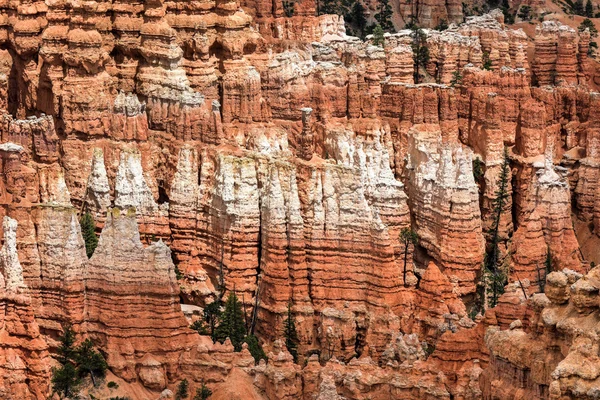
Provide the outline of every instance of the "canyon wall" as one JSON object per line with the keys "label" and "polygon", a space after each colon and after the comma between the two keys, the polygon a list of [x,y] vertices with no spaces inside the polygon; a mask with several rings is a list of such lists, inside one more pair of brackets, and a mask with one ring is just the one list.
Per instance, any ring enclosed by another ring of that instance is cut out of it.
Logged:
{"label": "canyon wall", "polygon": [[[597,95],[593,90],[587,54],[590,36],[551,20],[538,25],[534,38],[504,25],[501,11],[473,17],[442,32],[425,30],[430,56],[416,83],[410,31],[386,35],[383,47],[345,35],[343,18],[330,15],[314,16],[314,3],[298,2],[297,15],[288,19],[276,3],[150,1],[143,3],[116,0],[82,3],[32,2],[0,4],[0,109],[0,213],[6,221],[2,261],[6,347],[0,346],[0,367],[17,378],[1,382],[0,390],[39,400],[47,394],[52,353],[62,324],[69,322],[81,337],[90,337],[106,356],[112,374],[132,385],[137,385],[157,394],[185,377],[195,387],[206,381],[218,397],[232,398],[228,388],[236,381],[257,398],[472,398],[527,395],[577,396],[581,385],[592,385],[584,373],[560,376],[545,370],[519,389],[512,376],[535,367],[521,365],[505,343],[542,329],[531,310],[556,284],[591,269],[600,222]],[[235,291],[270,360],[255,365],[247,349],[235,354],[230,343],[218,344],[190,330],[179,303],[204,307]],[[482,266],[495,224],[506,287],[497,307],[486,311]],[[458,3],[418,2],[420,18],[434,26],[441,18],[460,23]],[[300,362],[296,364],[281,342],[288,305],[297,322]],[[78,218],[85,211],[93,216],[100,239],[94,255],[88,260]],[[574,297],[581,303],[592,304],[588,278],[580,278]],[[499,213],[496,208],[503,167],[508,169],[506,201]],[[589,252],[578,240],[575,226],[588,228]],[[415,244],[401,239],[407,229],[419,236]]]}

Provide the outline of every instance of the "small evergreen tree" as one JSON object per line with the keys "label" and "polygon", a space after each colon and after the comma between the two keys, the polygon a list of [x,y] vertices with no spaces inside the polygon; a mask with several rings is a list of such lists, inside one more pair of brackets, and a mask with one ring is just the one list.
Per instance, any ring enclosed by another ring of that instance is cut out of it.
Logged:
{"label": "small evergreen tree", "polygon": [[384,32],[381,26],[377,24],[373,30],[373,43],[374,45],[384,47],[385,40],[384,36]]}
{"label": "small evergreen tree", "polygon": [[318,3],[318,13],[319,15],[328,14],[337,14],[337,0],[319,0]]}
{"label": "small evergreen tree", "polygon": [[595,38],[596,37],[598,36],[598,31],[596,28],[594,23],[589,18],[585,18],[579,26],[578,29],[582,33],[585,29],[589,29],[591,37]]}
{"label": "small evergreen tree", "polygon": [[177,280],[180,280],[184,278],[184,275],[178,267],[176,264],[174,267],[175,276]]}
{"label": "small evergreen tree", "polygon": [[345,21],[350,28],[350,24],[354,29],[350,31],[354,33],[359,37],[364,38],[365,32],[367,25],[367,20],[365,16],[365,9],[360,1],[355,1],[349,13],[345,15]]}
{"label": "small evergreen tree", "polygon": [[202,382],[201,387],[196,389],[196,392],[194,397],[193,400],[206,400],[212,395],[212,391]]}
{"label": "small evergreen tree", "polygon": [[284,13],[286,16],[287,17],[292,17],[294,14],[294,1],[290,0],[283,0],[283,5]]}
{"label": "small evergreen tree", "polygon": [[441,19],[437,26],[436,25],[435,30],[442,31],[447,30],[449,26],[446,20],[445,19]]}
{"label": "small evergreen tree", "polygon": [[85,244],[87,257],[91,258],[96,248],[98,243],[98,239],[95,232],[95,223],[92,216],[88,211],[81,217],[80,224],[82,234]]}
{"label": "small evergreen tree", "polygon": [[187,380],[188,379],[184,379],[179,383],[175,396],[174,400],[184,400],[188,398],[189,396],[189,384]]}
{"label": "small evergreen tree", "polygon": [[295,318],[291,310],[291,303],[288,303],[287,310],[287,317],[284,321],[284,332],[286,348],[290,353],[293,356],[294,362],[297,362],[298,354],[298,348],[299,340],[297,334],[295,323]]}
{"label": "small evergreen tree", "polygon": [[573,8],[574,13],[578,15],[584,15],[585,13],[584,5],[583,0],[576,0],[576,1]]}
{"label": "small evergreen tree", "polygon": [[484,175],[483,168],[483,164],[482,160],[478,158],[474,158],[473,163],[473,173],[474,179],[477,183]]}
{"label": "small evergreen tree", "polygon": [[506,277],[500,266],[500,250],[499,246],[500,240],[499,229],[501,217],[508,200],[509,195],[508,190],[508,185],[510,176],[508,150],[504,149],[503,161],[499,178],[499,185],[493,203],[493,218],[492,225],[490,229],[490,244],[486,253],[484,261],[484,273],[486,276],[486,288],[489,295],[488,302],[489,307],[495,307],[500,296],[504,291],[504,287],[506,283]]}
{"label": "small evergreen tree", "polygon": [[267,357],[259,342],[257,337],[251,334],[245,337],[244,342],[248,344],[248,349],[254,358],[257,364],[261,359],[267,360]]}
{"label": "small evergreen tree", "polygon": [[206,322],[209,326],[209,330],[211,338],[212,338],[213,342],[217,340],[216,335],[216,328],[218,324],[219,320],[221,316],[221,302],[218,298],[215,301],[207,305],[204,310],[204,318]]}
{"label": "small evergreen tree", "polygon": [[418,243],[419,238],[417,234],[411,228],[407,227],[402,229],[400,235],[400,239],[404,246],[404,264],[403,277],[404,287],[409,287],[406,279],[407,273],[407,267],[408,259],[407,259],[409,247],[410,243],[415,247]]}
{"label": "small evergreen tree", "polygon": [[427,37],[423,30],[417,25],[413,21],[407,25],[412,30],[411,34],[412,40],[412,44],[414,67],[414,83],[420,83],[420,75],[419,71],[420,65],[424,67],[429,61],[430,57],[429,50],[427,46]]}
{"label": "small evergreen tree", "polygon": [[391,19],[393,14],[392,6],[389,4],[389,0],[379,0],[379,6],[378,13],[374,15],[375,19],[384,31],[389,32],[395,32],[395,29]]}
{"label": "small evergreen tree", "polygon": [[455,87],[457,85],[463,84],[462,83],[463,76],[459,70],[457,70],[453,72],[451,82],[450,80],[450,85],[451,87]]}
{"label": "small evergreen tree", "polygon": [[61,366],[52,368],[52,377],[51,381],[53,390],[53,394],[57,394],[62,398],[66,398],[75,395],[80,382],[76,368],[72,361],[76,353],[74,348],[75,338],[75,333],[70,325],[67,324],[62,326],[62,332],[59,338],[60,345],[57,350],[58,355],[57,359]]}
{"label": "small evergreen tree", "polygon": [[77,388],[81,382],[78,377],[75,367],[72,363],[68,362],[68,363],[52,369],[52,381],[53,394],[58,394],[60,398],[67,398],[74,395],[78,392]]}
{"label": "small evergreen tree", "polygon": [[199,335],[207,335],[209,334],[209,330],[207,326],[206,327],[206,323],[203,319],[199,319],[195,321],[190,325],[190,329],[197,331]]}
{"label": "small evergreen tree", "polygon": [[518,16],[521,20],[526,21],[530,21],[531,19],[531,7],[527,5],[522,5],[520,9],[519,10]]}
{"label": "small evergreen tree", "polygon": [[486,70],[491,70],[492,66],[492,62],[491,61],[489,52],[483,52],[483,69]]}
{"label": "small evergreen tree", "polygon": [[591,0],[587,0],[585,7],[585,16],[589,18],[593,18],[594,17],[593,6]]}
{"label": "small evergreen tree", "polygon": [[58,356],[58,360],[60,364],[66,364],[74,359],[76,352],[74,345],[76,337],[75,338],[75,333],[70,324],[64,324],[62,327],[62,332],[59,338],[60,345],[57,350]]}
{"label": "small evergreen tree", "polygon": [[506,24],[513,24],[515,19],[515,14],[510,12],[510,5],[508,1],[509,0],[503,0],[502,3],[501,9],[503,13],[504,17],[504,20]]}
{"label": "small evergreen tree", "polygon": [[222,314],[219,325],[215,331],[216,338],[223,343],[227,337],[230,339],[235,351],[241,351],[242,346],[246,332],[242,308],[235,292],[231,292],[228,297],[225,305],[225,309]]}
{"label": "small evergreen tree", "polygon": [[78,346],[75,352],[75,361],[77,364],[77,369],[79,376],[84,376],[88,374],[90,375],[94,386],[96,386],[96,377],[104,377],[108,366],[103,356],[94,349],[93,342],[88,338]]}

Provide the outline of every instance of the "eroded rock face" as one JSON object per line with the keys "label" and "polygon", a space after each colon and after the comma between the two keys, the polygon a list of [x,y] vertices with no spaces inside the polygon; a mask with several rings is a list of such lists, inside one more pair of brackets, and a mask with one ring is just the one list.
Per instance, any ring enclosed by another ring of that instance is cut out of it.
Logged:
{"label": "eroded rock face", "polygon": [[[593,326],[597,324],[598,268],[594,268],[585,275],[575,274],[571,271],[553,272],[548,277],[546,285],[546,293],[536,294],[528,302],[527,306],[530,311],[528,327],[522,327],[517,324],[512,324],[510,329],[504,331],[489,327],[484,340],[491,351],[490,365],[482,376],[482,388],[484,395],[489,397],[516,398],[520,396],[529,396],[555,399],[570,398],[592,399],[596,396],[598,374],[594,366],[597,362],[596,337]],[[514,382],[517,376],[520,383]]]}
{"label": "eroded rock face", "polygon": [[[93,256],[87,264],[84,278],[86,295],[84,316],[85,330],[108,354],[107,361],[114,373],[128,381],[139,379],[143,385],[152,389],[164,389],[168,381],[167,374],[173,375],[178,367],[178,359],[182,351],[189,350],[195,338],[194,333],[190,330],[179,305],[178,288],[169,248],[161,241],[156,242],[146,248],[141,244],[134,209],[115,209],[110,210]],[[169,338],[166,342],[162,340],[146,340],[150,338]]]}
{"label": "eroded rock face", "polygon": [[[251,1],[181,2],[112,0],[82,3],[38,2],[0,5],[0,52],[0,215],[8,217],[0,259],[3,275],[4,296],[7,345],[0,343],[0,362],[6,353],[11,379],[0,380],[0,385],[24,398],[42,399],[47,393],[51,351],[62,323],[70,322],[81,337],[91,337],[104,354],[114,375],[158,394],[186,377],[194,388],[207,381],[217,397],[235,397],[229,386],[239,384],[249,398],[316,399],[463,398],[537,396],[588,396],[596,378],[576,364],[585,357],[595,362],[592,320],[597,301],[596,272],[576,280],[590,265],[576,238],[573,217],[600,230],[598,96],[590,87],[589,34],[549,20],[538,26],[533,43],[522,30],[505,27],[501,11],[462,20],[461,2],[399,1],[399,15],[406,20],[413,14],[427,28],[443,20],[457,23],[444,32],[425,30],[430,59],[415,78],[411,31],[386,35],[383,48],[346,35],[342,17],[315,14],[315,1],[295,2],[294,16],[288,19],[282,2]],[[230,343],[219,344],[190,330],[179,302],[202,307],[234,290],[241,299],[247,319],[270,357],[256,366],[247,349],[235,354]],[[475,316],[483,287],[481,267],[494,224],[507,284],[497,307]],[[90,211],[102,233],[94,256],[88,261],[77,218]],[[300,361],[297,365],[281,341],[288,304],[297,322]],[[508,156],[507,199],[498,218],[495,211],[505,150]],[[569,318],[551,313],[565,308],[587,318],[576,335]],[[408,228],[418,235],[417,243],[404,242],[399,235]]]}
{"label": "eroded rock face", "polygon": [[9,217],[4,217],[3,223],[4,243],[0,252],[0,335],[2,339],[0,345],[0,395],[7,400],[26,399],[40,399],[46,397],[49,392],[50,364],[51,360],[48,351],[48,346],[41,335],[34,316],[34,311],[29,290],[23,281],[23,271],[18,258],[16,238],[17,221]]}

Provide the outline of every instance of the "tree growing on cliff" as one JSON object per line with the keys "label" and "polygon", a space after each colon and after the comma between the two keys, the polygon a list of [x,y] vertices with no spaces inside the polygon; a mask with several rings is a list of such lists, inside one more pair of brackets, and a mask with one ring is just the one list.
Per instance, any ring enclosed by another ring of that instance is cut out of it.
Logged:
{"label": "tree growing on cliff", "polygon": [[228,338],[230,339],[235,351],[241,351],[242,346],[246,333],[246,329],[241,305],[235,292],[231,292],[228,297],[225,306],[225,308],[221,316],[219,324],[215,331],[215,335],[218,341],[224,342]]}
{"label": "tree growing on cliff", "polygon": [[249,351],[255,360],[256,363],[260,362],[261,359],[267,360],[267,357],[259,342],[257,337],[253,334],[249,334],[244,340],[245,343],[247,343]]}
{"label": "tree growing on cliff", "polygon": [[376,25],[374,29],[372,34],[373,36],[373,43],[374,45],[384,47],[385,40],[384,36],[384,32],[380,25]]}
{"label": "tree growing on cliff", "polygon": [[585,7],[585,16],[589,18],[590,18],[594,17],[593,6],[591,0],[587,0]]}
{"label": "tree growing on cliff", "polygon": [[489,52],[484,51],[482,57],[483,65],[483,69],[486,70],[491,70],[492,66],[492,62],[491,61]]}
{"label": "tree growing on cliff", "polygon": [[474,179],[476,183],[480,181],[480,179],[484,176],[483,165],[484,165],[482,160],[478,157],[473,159],[473,164],[472,162],[473,169],[473,173]]}
{"label": "tree growing on cliff", "polygon": [[389,4],[389,0],[379,0],[379,4],[378,11],[374,16],[375,19],[384,31],[389,32],[395,32],[395,29],[392,20],[393,11],[391,5]]}
{"label": "tree growing on cliff", "polygon": [[462,84],[463,77],[460,71],[461,70],[457,70],[452,73],[452,78],[450,82],[450,86],[453,87],[457,86]]}
{"label": "tree growing on cliff", "polygon": [[287,308],[287,317],[284,321],[284,332],[286,348],[290,353],[293,356],[294,362],[297,362],[298,356],[298,347],[299,341],[296,329],[295,318],[291,310],[291,303],[288,303]]}
{"label": "tree growing on cliff", "polygon": [[407,277],[407,273],[408,253],[410,245],[417,246],[419,238],[417,233],[410,228],[406,227],[401,230],[400,236],[400,240],[404,246],[404,263],[403,276],[404,288],[409,286],[406,279]]}
{"label": "tree growing on cliff", "polygon": [[411,45],[413,53],[414,71],[414,83],[420,83],[420,75],[419,70],[421,66],[424,68],[429,61],[430,57],[429,50],[427,46],[427,36],[423,30],[417,25],[413,21],[406,26],[411,29],[411,33],[412,43]]}
{"label": "tree growing on cliff", "polygon": [[578,15],[584,15],[584,13],[585,13],[583,0],[576,0],[572,8],[574,13]]}
{"label": "tree growing on cliff", "polygon": [[594,38],[598,36],[598,31],[596,28],[594,23],[589,18],[585,18],[581,23],[578,28],[578,31],[581,32],[585,31],[585,29],[589,29],[591,38]]}
{"label": "tree growing on cliff", "polygon": [[202,382],[201,387],[196,389],[196,392],[194,397],[193,400],[206,400],[212,395],[212,391]]}
{"label": "tree growing on cliff", "polygon": [[365,31],[367,24],[367,20],[365,16],[365,9],[360,1],[355,1],[352,7],[348,13],[344,17],[348,34],[357,36],[364,39]]}
{"label": "tree growing on cliff", "polygon": [[283,5],[284,13],[286,16],[287,17],[292,17],[294,14],[294,1],[290,0],[283,0]]}
{"label": "tree growing on cliff", "polygon": [[80,225],[82,234],[85,244],[87,257],[91,258],[96,248],[98,243],[98,239],[95,232],[95,224],[94,220],[92,216],[88,211],[80,218]]}
{"label": "tree growing on cliff", "polygon": [[523,21],[530,21],[531,19],[531,7],[527,5],[522,5],[519,10],[518,17]]}
{"label": "tree growing on cliff", "polygon": [[209,304],[204,308],[204,318],[208,325],[209,330],[211,338],[212,338],[213,342],[217,340],[216,335],[216,330],[219,320],[221,316],[221,301],[217,298],[216,300]]}
{"label": "tree growing on cliff", "polygon": [[62,398],[67,398],[78,393],[77,387],[81,383],[75,366],[72,360],[76,353],[74,346],[75,340],[75,333],[70,325],[63,325],[61,334],[58,339],[60,344],[57,350],[57,360],[61,366],[52,368],[52,379],[51,379],[53,394],[57,394]]}
{"label": "tree growing on cliff", "polygon": [[195,321],[190,325],[190,329],[195,330],[200,335],[210,335],[209,330],[204,319],[199,319]]}
{"label": "tree growing on cliff", "polygon": [[493,209],[492,213],[493,217],[492,225],[489,231],[490,237],[490,243],[486,252],[484,263],[484,274],[486,278],[486,290],[488,294],[488,306],[492,308],[496,306],[499,297],[504,291],[504,287],[506,283],[506,276],[500,265],[500,237],[499,230],[501,218],[509,197],[508,186],[510,176],[508,150],[505,147],[503,155],[503,162],[501,168],[498,185],[493,202]]}
{"label": "tree growing on cliff", "polygon": [[93,342],[88,338],[77,347],[75,351],[75,360],[77,367],[78,375],[81,377],[89,374],[92,380],[94,386],[96,386],[96,377],[104,377],[108,366],[103,356],[99,352],[94,349]]}
{"label": "tree growing on cliff", "polygon": [[184,400],[188,398],[189,396],[189,383],[187,379],[183,379],[179,384],[174,398],[176,400]]}

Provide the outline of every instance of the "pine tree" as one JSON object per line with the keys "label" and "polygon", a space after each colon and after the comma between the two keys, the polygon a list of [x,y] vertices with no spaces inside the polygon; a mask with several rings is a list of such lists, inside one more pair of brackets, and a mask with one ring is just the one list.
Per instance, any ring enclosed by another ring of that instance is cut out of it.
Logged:
{"label": "pine tree", "polygon": [[75,361],[77,365],[78,376],[83,376],[87,374],[90,374],[94,387],[96,385],[96,377],[104,377],[108,366],[103,356],[94,349],[93,342],[88,338],[75,349]]}
{"label": "pine tree", "polygon": [[585,18],[579,26],[578,29],[581,32],[585,31],[585,29],[589,29],[591,37],[594,38],[598,36],[598,31],[595,27],[595,24],[589,18]]}
{"label": "pine tree", "polygon": [[68,363],[52,369],[52,381],[53,394],[56,393],[62,398],[67,398],[74,395],[78,392],[77,388],[80,383],[75,366],[69,362]]}
{"label": "pine tree", "polygon": [[530,21],[531,19],[531,7],[527,5],[522,5],[520,9],[519,10],[518,16],[521,20],[526,21]]}
{"label": "pine tree", "polygon": [[574,13],[577,15],[584,15],[584,5],[583,0],[576,0],[575,4],[574,5]]}
{"label": "pine tree", "polygon": [[387,32],[395,32],[395,29],[391,19],[393,14],[392,6],[389,4],[389,0],[379,0],[379,8],[378,12],[374,17],[383,30]]}
{"label": "pine tree", "polygon": [[297,334],[295,323],[295,318],[291,310],[291,303],[288,303],[287,312],[287,317],[284,322],[284,331],[285,341],[286,347],[294,359],[294,362],[297,362],[298,356],[298,348],[299,340]]}
{"label": "pine tree", "polygon": [[203,382],[200,388],[197,388],[193,400],[207,400],[212,394],[212,392]]}
{"label": "pine tree", "polygon": [[292,17],[294,14],[294,1],[290,0],[283,0],[283,7],[286,17]]}
{"label": "pine tree", "polygon": [[213,341],[213,342],[217,340],[216,335],[216,329],[219,320],[221,316],[221,302],[218,298],[215,301],[207,305],[204,310],[204,320],[208,323],[209,327],[210,335]]}
{"label": "pine tree", "polygon": [[373,43],[374,45],[384,47],[385,40],[384,36],[384,32],[381,26],[377,24],[373,30]]}
{"label": "pine tree", "polygon": [[203,319],[199,319],[195,321],[190,325],[190,329],[197,331],[199,335],[207,335],[209,334],[209,330],[207,326],[206,327],[206,323]]}
{"label": "pine tree", "polygon": [[241,351],[242,346],[246,332],[242,308],[235,292],[231,292],[228,297],[225,305],[225,309],[221,316],[219,325],[215,331],[215,336],[219,341],[224,342],[226,338],[230,339],[235,351]]}
{"label": "pine tree", "polygon": [[480,179],[483,178],[484,173],[483,170],[483,160],[482,162],[480,158],[474,158],[473,161],[473,179],[475,179],[475,183],[479,182]]}
{"label": "pine tree", "polygon": [[81,217],[80,223],[82,235],[85,243],[87,257],[91,258],[96,248],[98,243],[98,239],[95,232],[95,223],[91,214],[87,212]]}
{"label": "pine tree", "polygon": [[257,337],[251,334],[245,337],[244,342],[248,344],[248,349],[254,358],[257,364],[261,359],[267,360],[267,357],[259,342]]}
{"label": "pine tree", "polygon": [[589,18],[593,18],[594,17],[593,6],[591,0],[587,0],[585,7],[585,16]]}
{"label": "pine tree", "polygon": [[493,202],[493,221],[489,232],[491,238],[489,247],[484,260],[484,273],[487,277],[486,282],[487,290],[490,295],[488,302],[489,307],[495,307],[499,297],[504,291],[504,287],[506,282],[506,277],[499,265],[500,259],[500,250],[499,246],[500,240],[499,229],[501,217],[508,200],[508,186],[510,173],[508,152],[506,148],[504,150],[504,157],[499,178],[499,186],[495,194],[495,198]]}
{"label": "pine tree", "polygon": [[318,3],[318,13],[319,15],[328,14],[337,14],[338,9],[337,4],[337,0],[320,0]]}
{"label": "pine tree", "polygon": [[483,69],[486,70],[491,70],[492,66],[492,62],[491,61],[489,52],[484,51],[483,54],[482,59],[483,57]]}
{"label": "pine tree", "polygon": [[58,355],[57,359],[61,366],[52,369],[52,384],[53,392],[64,398],[71,396],[77,393],[77,387],[80,383],[77,371],[73,362],[76,352],[74,347],[75,339],[75,333],[70,325],[67,324],[62,326],[62,332],[59,338],[60,345],[57,350]]}
{"label": "pine tree", "polygon": [[407,259],[409,247],[411,243],[414,247],[418,244],[419,239],[417,233],[412,230],[412,229],[408,227],[402,229],[400,235],[400,239],[404,246],[404,264],[403,277],[404,287],[409,287],[406,279],[407,273],[407,267],[408,259]]}
{"label": "pine tree", "polygon": [[345,21],[349,27],[350,24],[355,28],[357,33],[359,37],[364,38],[365,31],[367,24],[367,20],[365,17],[365,9],[360,1],[355,1],[352,7],[350,12],[345,16]]}
{"label": "pine tree", "polygon": [[62,332],[59,338],[60,345],[57,350],[59,363],[63,365],[73,360],[75,356],[76,352],[74,345],[76,337],[75,338],[75,333],[70,324],[64,324],[62,327]]}
{"label": "pine tree", "polygon": [[412,40],[412,45],[414,65],[414,83],[420,83],[420,78],[419,69],[422,65],[424,67],[429,61],[430,57],[429,52],[427,45],[427,37],[423,30],[417,25],[413,21],[407,25],[412,30],[411,34]]}
{"label": "pine tree", "polygon": [[184,379],[179,383],[175,396],[174,400],[184,400],[188,398],[189,396],[189,384],[187,380],[188,379]]}

